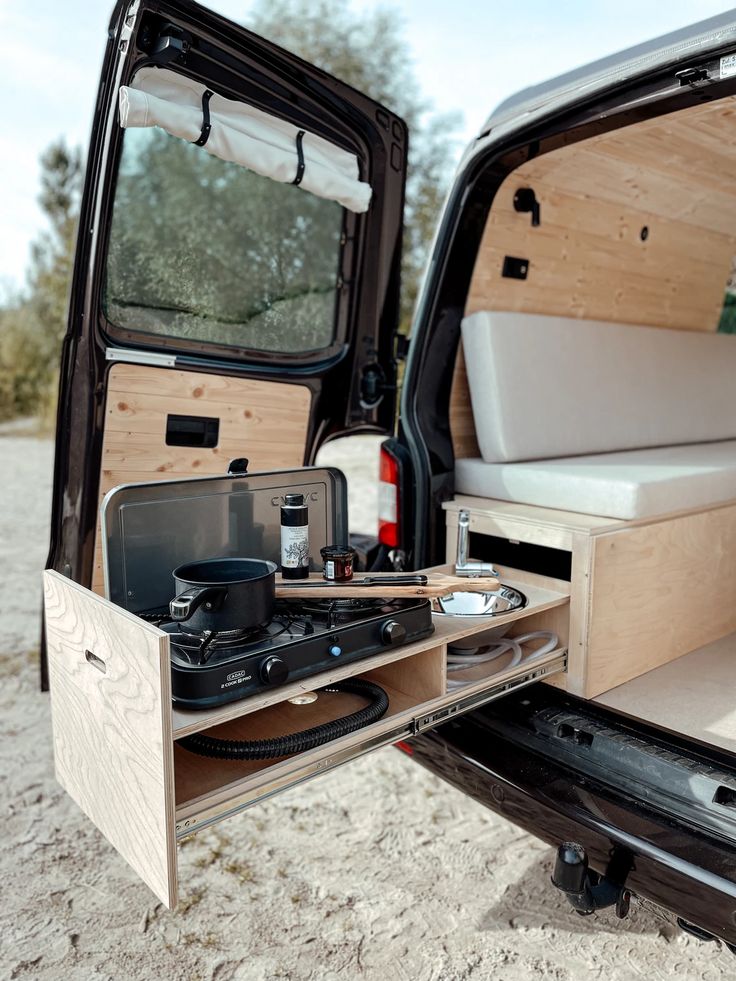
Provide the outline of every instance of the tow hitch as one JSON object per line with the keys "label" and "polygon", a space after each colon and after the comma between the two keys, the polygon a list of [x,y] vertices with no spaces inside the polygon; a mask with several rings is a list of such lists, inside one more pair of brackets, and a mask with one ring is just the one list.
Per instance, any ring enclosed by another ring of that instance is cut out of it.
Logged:
{"label": "tow hitch", "polygon": [[588,916],[597,910],[614,906],[616,914],[619,918],[624,918],[630,910],[631,891],[609,878],[589,869],[587,854],[583,846],[575,842],[563,842],[558,849],[553,876],[551,880],[553,885],[562,892],[578,914]]}

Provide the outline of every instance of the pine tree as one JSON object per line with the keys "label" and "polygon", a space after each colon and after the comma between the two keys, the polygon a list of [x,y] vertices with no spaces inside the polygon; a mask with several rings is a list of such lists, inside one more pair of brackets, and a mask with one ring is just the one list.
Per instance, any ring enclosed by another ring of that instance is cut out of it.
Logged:
{"label": "pine tree", "polygon": [[62,139],[48,146],[41,159],[41,189],[39,200],[48,225],[32,245],[26,288],[8,302],[0,314],[0,418],[37,414],[46,421],[53,415],[60,348],[66,325],[66,309],[82,180],[82,159],[79,149],[69,149]]}
{"label": "pine tree", "polygon": [[[390,107],[410,125],[410,150],[405,223],[402,292],[402,325],[407,329],[437,217],[448,181],[458,117],[451,115],[435,115],[420,95],[398,12],[383,7],[369,12],[354,13],[345,0],[260,0],[247,24],[250,29],[291,50]],[[64,334],[82,179],[82,155],[60,140],[49,146],[42,158],[40,202],[49,225],[33,244],[26,288],[0,306],[0,419],[35,413],[49,421],[54,413],[60,344]],[[167,137],[151,140],[134,182],[120,181],[117,213],[126,215],[125,227],[110,253],[110,276],[135,281],[136,293],[144,295],[153,280],[160,301],[162,288],[176,294],[176,302],[186,304],[187,282],[172,269],[157,267],[156,235],[171,236],[175,216],[167,215],[162,229],[157,229],[154,201],[161,180],[179,183],[189,211],[196,207],[196,186],[210,163],[204,153],[189,161],[180,152],[175,154],[179,177],[170,165],[165,148]],[[239,254],[228,246],[228,234],[233,232],[233,208],[228,200],[247,179],[241,176],[220,194],[221,242],[214,233],[212,201],[202,202],[211,210],[197,229],[207,227],[211,242],[204,261],[219,264],[218,295],[212,298],[213,305],[227,299],[227,271]],[[279,224],[278,197],[266,207],[268,193],[260,191],[261,211],[247,216],[255,244],[261,235],[270,236],[269,256],[283,251],[283,269],[288,273],[291,253],[305,254],[293,229],[286,237]],[[321,280],[318,250],[311,251],[312,269],[302,270],[300,286]],[[320,308],[320,290],[315,288],[308,312]],[[234,272],[233,291],[242,294],[237,278],[244,275],[242,268]],[[258,274],[258,255],[252,254],[251,273]],[[186,229],[181,229],[182,254],[187,253]],[[315,227],[303,227],[297,233],[313,235]],[[248,196],[239,194],[238,214]],[[305,330],[318,317],[305,316]],[[284,240],[280,247],[274,244],[276,234]],[[326,262],[332,256],[325,243]],[[198,243],[189,243],[200,256]],[[142,329],[165,329],[149,325]]]}
{"label": "pine tree", "polygon": [[353,12],[346,0],[259,0],[248,20],[248,28],[300,56],[387,106],[405,120],[409,129],[409,154],[403,251],[401,312],[402,326],[408,328],[431,241],[448,186],[457,143],[456,136],[461,117],[458,113],[434,113],[430,103],[421,95],[406,42],[404,24],[399,11],[383,5],[372,11]]}

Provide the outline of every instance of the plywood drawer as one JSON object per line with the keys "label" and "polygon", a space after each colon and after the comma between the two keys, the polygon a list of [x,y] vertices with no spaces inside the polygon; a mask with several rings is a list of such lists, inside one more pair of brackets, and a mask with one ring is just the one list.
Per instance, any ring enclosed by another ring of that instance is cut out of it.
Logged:
{"label": "plywood drawer", "polygon": [[[169,635],[53,571],[45,574],[46,617],[56,772],[60,783],[167,907],[177,902],[177,840],[273,795],[382,746],[410,737],[454,714],[468,710],[523,685],[565,669],[565,646],[539,659],[475,679],[459,691],[446,691],[446,644],[484,625],[439,619],[433,636],[237,702],[202,711],[182,710],[170,702]],[[274,761],[219,761],[197,756],[176,743],[184,736],[203,731],[225,738],[261,738],[307,728],[359,707],[342,694],[338,711],[326,692],[310,705],[293,705],[288,700],[300,692],[317,690],[352,675],[380,683],[389,696],[389,711],[377,722],[312,750]],[[516,630],[516,619],[564,616],[567,596],[538,588],[528,609],[497,620]]]}

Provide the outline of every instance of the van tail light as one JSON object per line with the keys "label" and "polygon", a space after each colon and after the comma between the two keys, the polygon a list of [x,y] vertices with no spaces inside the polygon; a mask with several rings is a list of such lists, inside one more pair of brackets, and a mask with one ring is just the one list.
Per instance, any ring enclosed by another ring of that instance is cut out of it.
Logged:
{"label": "van tail light", "polygon": [[381,446],[380,453],[379,486],[378,503],[378,516],[379,520],[378,535],[380,543],[390,548],[397,548],[400,543],[400,469],[398,459],[390,451],[385,443]]}

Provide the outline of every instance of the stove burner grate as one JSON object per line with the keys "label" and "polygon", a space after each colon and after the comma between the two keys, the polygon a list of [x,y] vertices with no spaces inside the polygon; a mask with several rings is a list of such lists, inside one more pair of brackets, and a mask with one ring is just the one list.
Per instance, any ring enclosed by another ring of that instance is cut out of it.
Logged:
{"label": "stove burner grate", "polygon": [[223,631],[212,630],[208,631],[203,631],[189,630],[186,623],[180,623],[179,628],[180,632],[195,641],[209,642],[213,638],[217,638],[224,642],[240,642],[249,640],[251,638],[256,639],[261,636],[265,637],[269,636],[268,624],[245,629],[240,628]]}
{"label": "stove burner grate", "polygon": [[170,634],[171,642],[190,663],[202,665],[206,664],[214,653],[225,653],[235,648],[250,648],[266,645],[275,638],[292,629],[296,618],[276,615],[268,624],[244,630],[214,631],[186,631],[186,624],[179,624],[169,621],[162,626]]}
{"label": "stove burner grate", "polygon": [[331,610],[338,610],[352,613],[369,612],[386,605],[386,601],[381,599],[367,600],[359,598],[334,598],[322,600],[311,600],[301,601],[301,609],[305,611],[313,611],[322,613]]}
{"label": "stove burner grate", "polygon": [[172,671],[172,696],[179,705],[190,708],[202,708],[242,698],[272,686],[303,679],[322,671],[331,670],[336,657],[347,663],[384,651],[391,641],[386,639],[385,625],[397,623],[404,627],[407,642],[423,638],[433,632],[430,603],[426,600],[389,599],[372,595],[370,599],[334,598],[325,602],[321,597],[309,605],[302,599],[277,599],[271,622],[256,632],[234,631],[205,635],[185,631],[185,625],[168,620],[160,626],[169,636]]}

